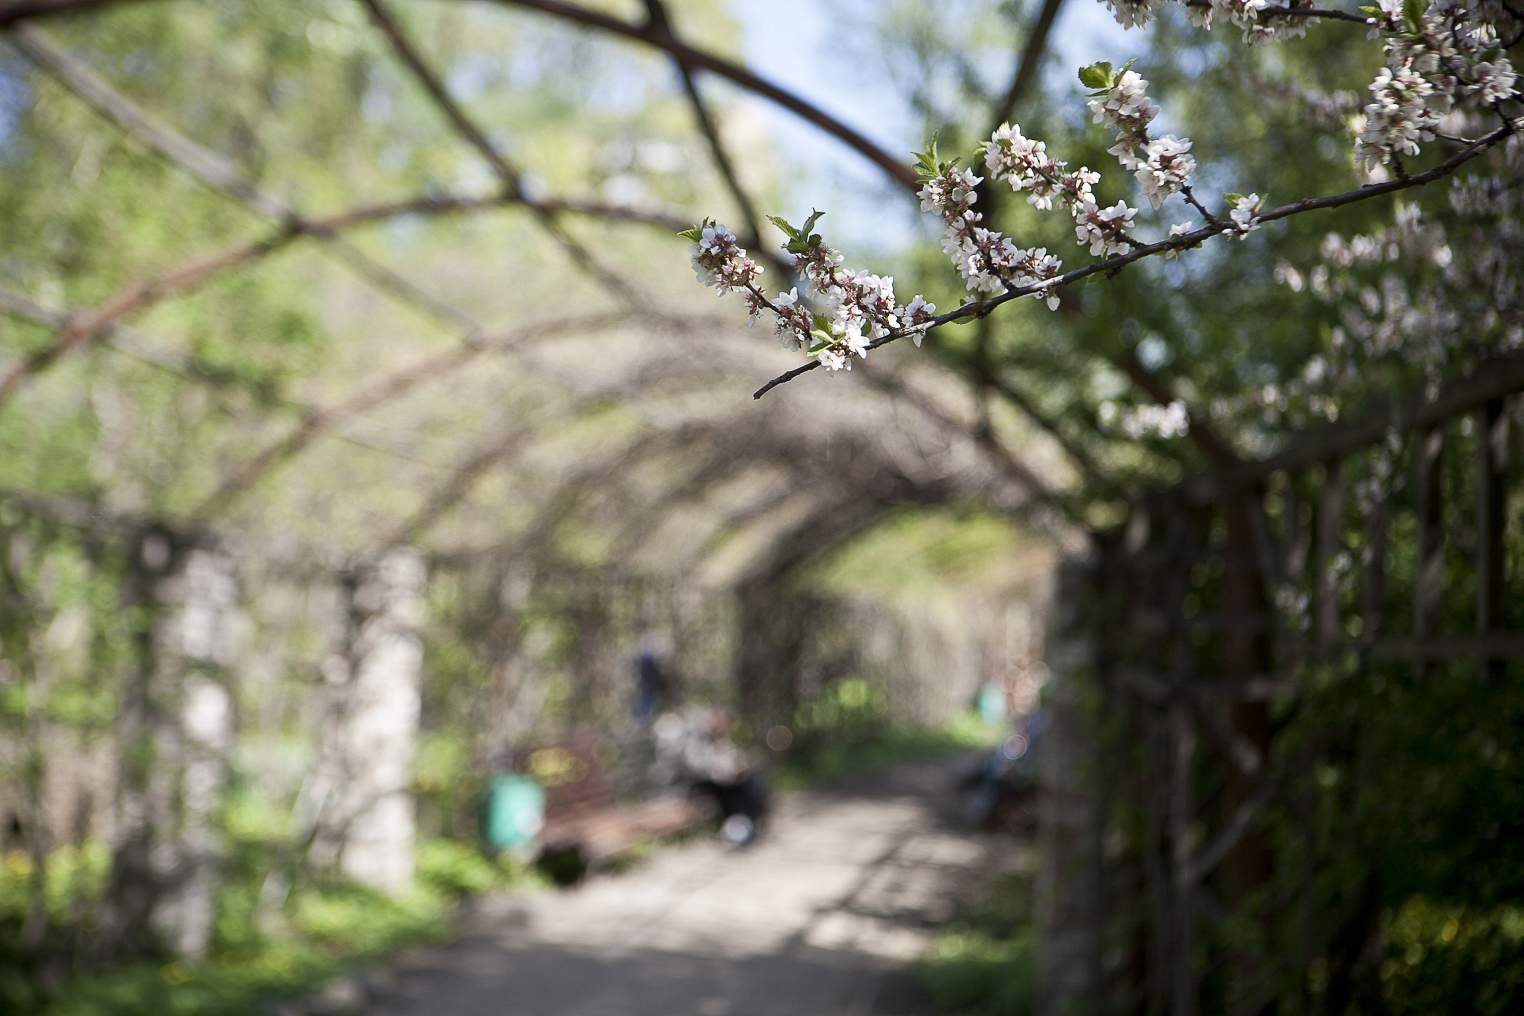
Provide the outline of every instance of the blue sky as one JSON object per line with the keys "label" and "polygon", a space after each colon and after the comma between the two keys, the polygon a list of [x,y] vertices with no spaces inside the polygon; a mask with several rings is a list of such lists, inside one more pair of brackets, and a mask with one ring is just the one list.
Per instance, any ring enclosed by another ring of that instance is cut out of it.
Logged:
{"label": "blue sky", "polygon": [[[919,126],[887,82],[877,86],[868,76],[873,69],[832,57],[841,51],[833,43],[841,31],[848,30],[863,6],[842,0],[732,0],[731,9],[742,28],[742,46],[749,67],[788,87],[868,136],[891,153],[908,153],[922,145]],[[770,103],[758,102],[758,110],[778,146],[777,159],[791,178],[790,201],[800,206],[785,211],[802,217],[812,204],[828,211],[831,239],[857,253],[898,247],[917,221],[913,205],[885,183],[882,172],[849,149]],[[1049,89],[1078,91],[1075,68],[1099,60],[1120,62],[1138,54],[1142,34],[1128,36],[1096,0],[1068,0],[1050,36],[1050,58],[1044,83]],[[1004,82],[1015,56],[1011,54],[990,70],[993,80]],[[1028,21],[1038,2],[1027,0],[1021,17]]]}

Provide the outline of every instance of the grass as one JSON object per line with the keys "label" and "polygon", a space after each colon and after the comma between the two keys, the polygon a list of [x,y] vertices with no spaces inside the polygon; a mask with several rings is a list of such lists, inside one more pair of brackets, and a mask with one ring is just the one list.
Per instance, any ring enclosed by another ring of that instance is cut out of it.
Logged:
{"label": "grass", "polygon": [[[539,885],[536,874],[519,862],[489,860],[469,844],[437,839],[419,844],[417,882],[411,891],[394,898],[353,884],[334,881],[310,883],[293,892],[282,911],[283,927],[279,934],[261,935],[254,931],[253,910],[258,884],[248,879],[231,881],[219,899],[218,942],[211,959],[198,963],[141,961],[68,979],[47,998],[40,997],[31,977],[17,965],[0,970],[0,1011],[48,1016],[239,1016],[267,1012],[274,1002],[314,991],[325,983],[404,948],[447,938],[460,899],[489,891]],[[0,868],[0,937],[20,924],[12,906],[23,898],[15,882],[29,873],[14,857]],[[78,879],[74,864],[60,864],[60,870]],[[90,868],[97,867],[96,851],[89,854]]]}
{"label": "grass", "polygon": [[1035,933],[1032,919],[1031,876],[1024,873],[1010,873],[1000,876],[939,935],[916,970],[922,987],[940,1012],[965,1016],[1025,1016],[1033,1011],[1035,988]]}
{"label": "grass", "polygon": [[892,727],[869,725],[856,729],[821,731],[813,736],[805,737],[773,776],[774,786],[783,791],[806,789],[838,783],[855,775],[909,762],[921,761],[989,747],[998,742],[1003,730],[1001,726],[988,724],[969,714],[940,727]]}

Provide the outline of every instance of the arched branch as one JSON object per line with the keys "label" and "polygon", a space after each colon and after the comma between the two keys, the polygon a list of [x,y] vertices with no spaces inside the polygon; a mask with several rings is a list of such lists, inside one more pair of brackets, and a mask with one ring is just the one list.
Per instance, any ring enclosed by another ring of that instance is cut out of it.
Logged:
{"label": "arched branch", "polygon": [[[459,135],[487,161],[498,178],[506,194],[521,199],[525,196],[521,172],[512,165],[487,135],[452,97],[442,79],[429,65],[404,31],[380,0],[358,0],[364,7],[399,59]],[[525,202],[541,227],[567,254],[578,267],[595,278],[616,297],[627,302],[638,302],[634,292],[626,281],[606,266],[563,228],[556,213],[533,202]]]}
{"label": "arched branch", "polygon": [[[711,113],[690,66],[680,55],[673,54],[673,62],[698,126],[706,141],[716,168],[736,205],[748,234],[746,242],[786,277],[792,273],[792,266],[770,251],[763,253],[764,242],[761,234],[760,217],[748,193],[740,182],[738,173],[720,135],[719,127]],[[676,35],[663,0],[644,0],[649,22],[654,29],[665,32],[675,39]]]}
{"label": "arched branch", "polygon": [[243,462],[206,498],[191,512],[194,518],[202,520],[224,513],[273,469],[290,460],[339,423],[394,400],[425,383],[463,368],[487,353],[510,353],[529,341],[567,334],[582,334],[615,326],[627,319],[623,313],[611,313],[539,323],[514,329],[477,344],[461,345],[426,358],[387,375],[334,404],[310,409],[293,429]]}
{"label": "arched branch", "polygon": [[434,297],[338,237],[351,229],[400,217],[459,214],[509,205],[523,205],[540,215],[585,214],[656,226],[664,230],[682,228],[682,221],[671,214],[625,208],[607,203],[558,198],[532,200],[513,190],[487,196],[431,196],[360,206],[325,217],[306,218],[241,174],[231,162],[169,128],[113,88],[82,63],[63,52],[36,29],[24,25],[12,30],[12,42],[31,60],[130,136],[207,186],[280,223],[279,228],[262,239],[198,257],[132,283],[93,312],[77,318],[47,345],[0,375],[0,406],[21,384],[69,352],[99,340],[124,319],[165,300],[192,292],[227,272],[259,262],[303,236],[323,240],[382,292],[403,298],[459,330],[468,342],[476,340],[483,329],[474,319]]}
{"label": "arched branch", "polygon": [[893,156],[862,134],[801,97],[732,61],[678,40],[654,25],[633,23],[601,12],[557,0],[488,0],[496,5],[533,11],[588,28],[617,35],[663,51],[690,67],[722,77],[794,113],[852,148],[879,167],[893,180],[913,192],[918,186],[914,174],[902,160]]}

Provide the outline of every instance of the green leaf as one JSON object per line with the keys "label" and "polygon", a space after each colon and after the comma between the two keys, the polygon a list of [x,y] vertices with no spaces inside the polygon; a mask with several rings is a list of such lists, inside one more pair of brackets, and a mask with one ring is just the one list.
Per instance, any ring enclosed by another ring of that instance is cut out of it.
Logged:
{"label": "green leaf", "polygon": [[711,217],[706,216],[700,223],[691,228],[677,233],[678,236],[687,239],[692,242],[697,243],[701,240],[703,230],[715,224],[715,220]]}
{"label": "green leaf", "polygon": [[1403,9],[1405,20],[1409,31],[1415,35],[1420,34],[1422,30],[1422,18],[1429,5],[1429,0],[1404,0]]}
{"label": "green leaf", "polygon": [[1226,201],[1230,204],[1235,204],[1246,196],[1237,192],[1230,192],[1223,195],[1225,201]]}
{"label": "green leaf", "polygon": [[825,213],[812,208],[812,213],[805,221],[800,231],[802,234],[809,235],[815,224]]}
{"label": "green leaf", "polygon": [[1110,89],[1112,82],[1112,65],[1108,62],[1100,62],[1079,69],[1078,76],[1082,84],[1091,89],[1103,90]]}
{"label": "green leaf", "polygon": [[800,239],[801,232],[781,216],[773,215],[767,215],[768,220],[784,232],[791,241]]}
{"label": "green leaf", "polygon": [[924,181],[940,175],[940,169],[938,153],[938,134],[934,131],[929,138],[926,147],[923,151],[912,153],[916,157],[915,168],[918,178]]}

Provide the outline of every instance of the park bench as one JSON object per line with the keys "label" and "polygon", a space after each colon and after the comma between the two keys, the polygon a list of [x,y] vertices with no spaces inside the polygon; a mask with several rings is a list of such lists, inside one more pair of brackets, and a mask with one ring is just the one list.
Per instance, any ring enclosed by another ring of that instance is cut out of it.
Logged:
{"label": "park bench", "polygon": [[710,801],[678,790],[649,791],[638,778],[631,778],[635,765],[619,766],[611,755],[628,754],[610,750],[609,740],[592,733],[579,733],[555,742],[545,743],[518,753],[515,768],[536,778],[545,790],[544,824],[539,835],[540,858],[557,881],[573,881],[589,870],[609,866],[643,843],[669,838],[700,828],[715,817]]}

